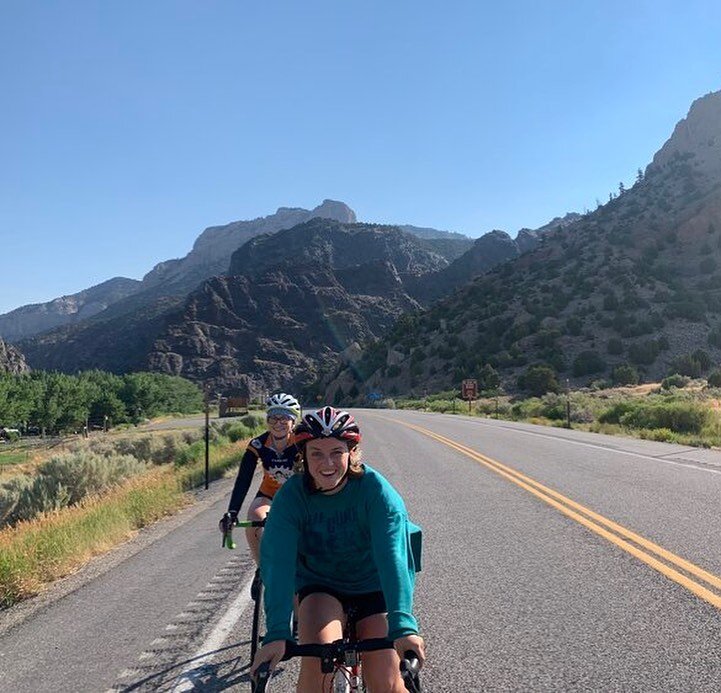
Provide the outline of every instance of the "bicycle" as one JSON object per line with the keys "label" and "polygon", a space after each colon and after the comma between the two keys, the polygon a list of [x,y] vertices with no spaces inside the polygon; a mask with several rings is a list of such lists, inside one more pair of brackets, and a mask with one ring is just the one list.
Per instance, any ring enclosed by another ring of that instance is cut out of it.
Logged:
{"label": "bicycle", "polygon": [[[263,589],[263,584],[261,580],[259,568],[256,568],[253,580],[251,584],[251,598],[254,603],[251,638],[250,661],[252,663],[262,638],[260,632]],[[236,519],[233,524],[228,512],[223,519],[223,529],[222,548],[235,549],[237,546],[233,539],[232,534],[233,527],[239,527],[243,528],[252,527],[264,527],[266,520],[249,520],[241,521]]]}
{"label": "bicycle", "polygon": [[[331,676],[327,693],[364,693],[366,689],[362,674],[362,653],[384,649],[394,649],[393,641],[382,638],[357,640],[355,630],[355,614],[352,609],[348,611],[343,639],[327,644],[311,644],[299,645],[292,641],[286,641],[286,648],[283,661],[294,657],[318,657],[321,661],[321,672]],[[415,652],[407,651],[400,663],[400,670],[406,689],[412,693],[421,693],[419,674],[420,663]],[[268,693],[267,685],[270,679],[269,663],[264,663],[258,669],[255,680],[251,679],[251,693]]]}

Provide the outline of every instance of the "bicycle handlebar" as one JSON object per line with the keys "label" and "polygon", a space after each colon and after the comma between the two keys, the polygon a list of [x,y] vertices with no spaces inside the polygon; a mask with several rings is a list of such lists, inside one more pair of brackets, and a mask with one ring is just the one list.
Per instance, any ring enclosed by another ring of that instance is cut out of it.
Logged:
{"label": "bicycle handlebar", "polygon": [[[244,528],[251,527],[264,527],[267,520],[248,520],[240,521],[236,519],[234,523],[230,521],[230,514],[228,512],[221,521],[221,526],[223,531],[222,538],[222,548],[235,549],[237,545],[233,540],[232,535],[232,531],[234,527],[240,527]],[[225,522],[226,517],[229,519]]]}
{"label": "bicycle handlebar", "polygon": [[[316,657],[321,659],[321,669],[324,664],[332,666],[335,662],[344,657],[347,652],[357,653],[375,651],[383,649],[394,649],[393,641],[382,638],[375,638],[357,641],[352,643],[341,640],[323,645],[318,643],[299,645],[291,641],[286,641],[286,648],[282,660],[287,660],[297,656],[306,657]],[[406,687],[410,691],[421,692],[419,678],[420,662],[415,651],[407,650],[400,664],[401,676]],[[270,677],[270,662],[263,662],[256,671],[255,677],[251,677],[251,687],[252,693],[265,693],[267,684]]]}

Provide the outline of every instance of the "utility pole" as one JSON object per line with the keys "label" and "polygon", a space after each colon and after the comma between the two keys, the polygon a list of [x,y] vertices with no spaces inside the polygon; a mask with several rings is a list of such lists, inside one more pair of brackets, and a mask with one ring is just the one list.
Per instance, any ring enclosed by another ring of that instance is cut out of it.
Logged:
{"label": "utility pole", "polygon": [[570,386],[569,379],[566,379],[566,426],[569,430],[571,428],[570,411]]}

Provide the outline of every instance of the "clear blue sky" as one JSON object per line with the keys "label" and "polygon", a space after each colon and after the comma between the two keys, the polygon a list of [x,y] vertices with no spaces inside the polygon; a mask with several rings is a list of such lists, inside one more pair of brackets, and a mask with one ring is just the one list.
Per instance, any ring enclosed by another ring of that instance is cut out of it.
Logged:
{"label": "clear blue sky", "polygon": [[294,1],[203,0],[2,0],[0,7],[0,312],[75,292],[117,275],[139,278],[158,261],[185,256],[204,227],[273,213],[278,206],[313,207],[326,198],[346,201],[363,221],[433,226],[477,236],[497,227],[514,235],[522,226],[537,227],[559,214],[591,208],[648,163],[696,97],[721,88],[721,4],[715,1],[613,0],[484,1],[362,0]]}

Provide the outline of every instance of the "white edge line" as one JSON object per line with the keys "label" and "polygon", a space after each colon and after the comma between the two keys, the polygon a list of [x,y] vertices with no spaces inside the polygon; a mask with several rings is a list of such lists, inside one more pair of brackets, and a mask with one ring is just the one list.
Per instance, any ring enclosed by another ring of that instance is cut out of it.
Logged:
{"label": "white edge line", "polygon": [[[721,474],[721,470],[713,469],[698,465],[702,465],[705,463],[691,460],[684,462],[671,460],[667,460],[662,458],[618,449],[582,441],[577,441],[561,436],[555,436],[545,433],[525,430],[509,426],[498,426],[501,428],[515,432],[534,436],[543,437],[575,445],[597,449],[612,453],[616,453],[639,458],[649,461],[660,462],[693,470],[715,474]],[[481,423],[482,420],[477,422],[471,420],[471,423]],[[459,420],[459,417],[454,417],[454,420]],[[494,426],[494,423],[484,425]],[[693,447],[689,452],[694,450]]]}
{"label": "white edge line", "polygon": [[249,578],[240,588],[238,595],[228,608],[201,646],[196,652],[187,666],[180,672],[172,689],[172,693],[182,693],[186,691],[191,691],[197,689],[193,674],[203,667],[214,658],[216,652],[225,641],[233,630],[236,624],[251,601],[250,590],[255,571],[253,569]]}

